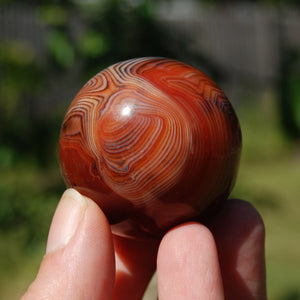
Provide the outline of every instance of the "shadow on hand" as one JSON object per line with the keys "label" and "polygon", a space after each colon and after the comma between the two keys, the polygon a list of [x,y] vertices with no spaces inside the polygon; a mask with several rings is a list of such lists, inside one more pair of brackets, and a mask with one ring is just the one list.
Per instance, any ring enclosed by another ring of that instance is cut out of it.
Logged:
{"label": "shadow on hand", "polygon": [[130,239],[118,236],[114,236],[114,244],[116,255],[116,274],[114,295],[113,299],[128,299],[132,300],[137,299],[141,299],[156,269],[156,264],[157,252],[160,240],[138,240]]}
{"label": "shadow on hand", "polygon": [[214,235],[218,251],[224,288],[225,298],[231,300],[238,299],[249,300],[266,299],[266,285],[265,262],[264,246],[265,232],[263,221],[257,211],[247,202],[241,200],[233,199],[224,203],[224,206],[216,216],[207,224]]}

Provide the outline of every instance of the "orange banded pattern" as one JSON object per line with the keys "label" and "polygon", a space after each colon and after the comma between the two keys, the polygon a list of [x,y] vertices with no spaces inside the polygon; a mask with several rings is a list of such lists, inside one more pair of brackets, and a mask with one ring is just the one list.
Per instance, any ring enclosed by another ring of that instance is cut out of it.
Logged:
{"label": "orange banded pattern", "polygon": [[122,235],[133,236],[147,234],[158,237],[171,227],[181,222],[207,215],[222,201],[227,198],[233,186],[237,172],[241,148],[241,134],[238,120],[230,103],[220,88],[209,78],[197,69],[177,61],[163,58],[138,58],[116,64],[97,74],[86,83],[76,96],[69,108],[63,122],[60,140],[60,156],[62,172],[67,186],[76,188],[80,192],[96,201],[106,214],[115,232]]}

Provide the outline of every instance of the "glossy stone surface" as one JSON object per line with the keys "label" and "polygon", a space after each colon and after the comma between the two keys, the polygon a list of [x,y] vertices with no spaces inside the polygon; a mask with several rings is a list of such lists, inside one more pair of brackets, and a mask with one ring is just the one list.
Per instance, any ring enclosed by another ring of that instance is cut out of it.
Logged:
{"label": "glossy stone surface", "polygon": [[222,201],[226,200],[234,184],[237,172],[241,148],[241,133],[237,117],[230,103],[220,88],[209,78],[197,69],[177,61],[161,58],[138,58],[116,64],[102,71],[89,80],[78,93],[68,109],[62,125],[60,140],[60,158],[62,172],[67,186],[75,188],[81,193],[91,198],[102,208],[111,224],[114,233],[130,237],[159,237],[172,227],[182,222],[196,219],[201,220],[214,211]]}

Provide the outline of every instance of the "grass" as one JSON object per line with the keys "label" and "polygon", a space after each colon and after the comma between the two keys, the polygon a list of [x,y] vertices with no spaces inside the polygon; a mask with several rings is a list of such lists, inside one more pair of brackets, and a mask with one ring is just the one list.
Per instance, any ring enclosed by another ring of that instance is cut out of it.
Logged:
{"label": "grass", "polygon": [[239,197],[249,201],[254,205],[263,217],[266,228],[266,252],[267,274],[267,286],[269,299],[279,300],[300,299],[300,288],[299,284],[300,272],[300,240],[299,236],[300,222],[300,189],[299,185],[300,173],[300,147],[292,144],[284,138],[280,129],[278,115],[274,103],[267,97],[258,105],[245,107],[239,112],[243,136],[244,151],[241,161],[239,176],[233,193],[233,197]]}
{"label": "grass", "polygon": [[[300,148],[287,141],[281,131],[278,115],[273,97],[267,95],[262,101],[239,107],[237,111],[240,119],[243,135],[243,152],[238,179],[235,187],[232,196],[244,199],[253,203],[264,219],[266,232],[267,287],[269,299],[280,300],[293,300],[300,299],[300,240],[299,236],[300,222],[300,189],[299,185],[300,173]],[[0,172],[0,192],[5,195],[3,207],[7,210],[14,209],[12,220],[6,220],[11,226],[1,229],[0,242],[0,299],[18,299],[35,276],[45,248],[47,233],[54,210],[60,194],[63,189],[58,166],[42,170],[29,163],[25,164],[16,168],[7,168],[5,172]],[[20,211],[26,207],[26,213],[21,214]],[[7,205],[12,201],[14,205]],[[34,232],[28,236],[28,232]]]}
{"label": "grass", "polygon": [[48,231],[52,216],[59,198],[59,190],[61,186],[61,180],[58,168],[51,168],[41,169],[37,167],[35,163],[31,161],[27,161],[12,167],[3,168],[0,173],[0,195],[1,193],[0,218],[1,223],[0,232],[0,299],[18,299],[25,290],[28,285],[33,279],[38,269],[39,264],[44,252]]}
{"label": "grass", "polygon": [[269,299],[289,299],[281,295],[284,293],[288,294],[292,289],[297,290],[300,296],[299,280],[300,276],[300,242],[299,235],[300,221],[299,217],[300,213],[300,196],[297,179],[300,179],[300,162],[295,158],[283,158],[275,163],[271,161],[266,163],[253,163],[242,162],[241,166],[240,179],[235,189],[234,194],[253,203],[262,216],[264,220],[266,228],[266,248],[267,270],[267,278]]}

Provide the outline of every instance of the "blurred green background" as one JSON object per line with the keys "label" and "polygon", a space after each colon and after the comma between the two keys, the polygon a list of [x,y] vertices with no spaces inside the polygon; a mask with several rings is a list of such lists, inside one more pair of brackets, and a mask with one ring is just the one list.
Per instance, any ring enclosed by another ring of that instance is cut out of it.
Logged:
{"label": "blurred green background", "polygon": [[266,225],[267,284],[269,299],[282,300],[300,299],[300,86],[300,10],[297,1],[280,0],[242,1],[107,0],[97,1],[70,0],[66,1],[1,1],[0,8],[0,299],[18,299],[35,276],[44,251],[51,219],[61,194],[65,188],[59,169],[57,145],[62,118],[74,95],[91,76],[111,64],[126,59],[141,56],[163,56],[178,59],[197,67],[214,79],[231,100],[239,116],[243,134],[243,152],[238,179],[232,196],[245,199],[253,203],[263,217]]}

